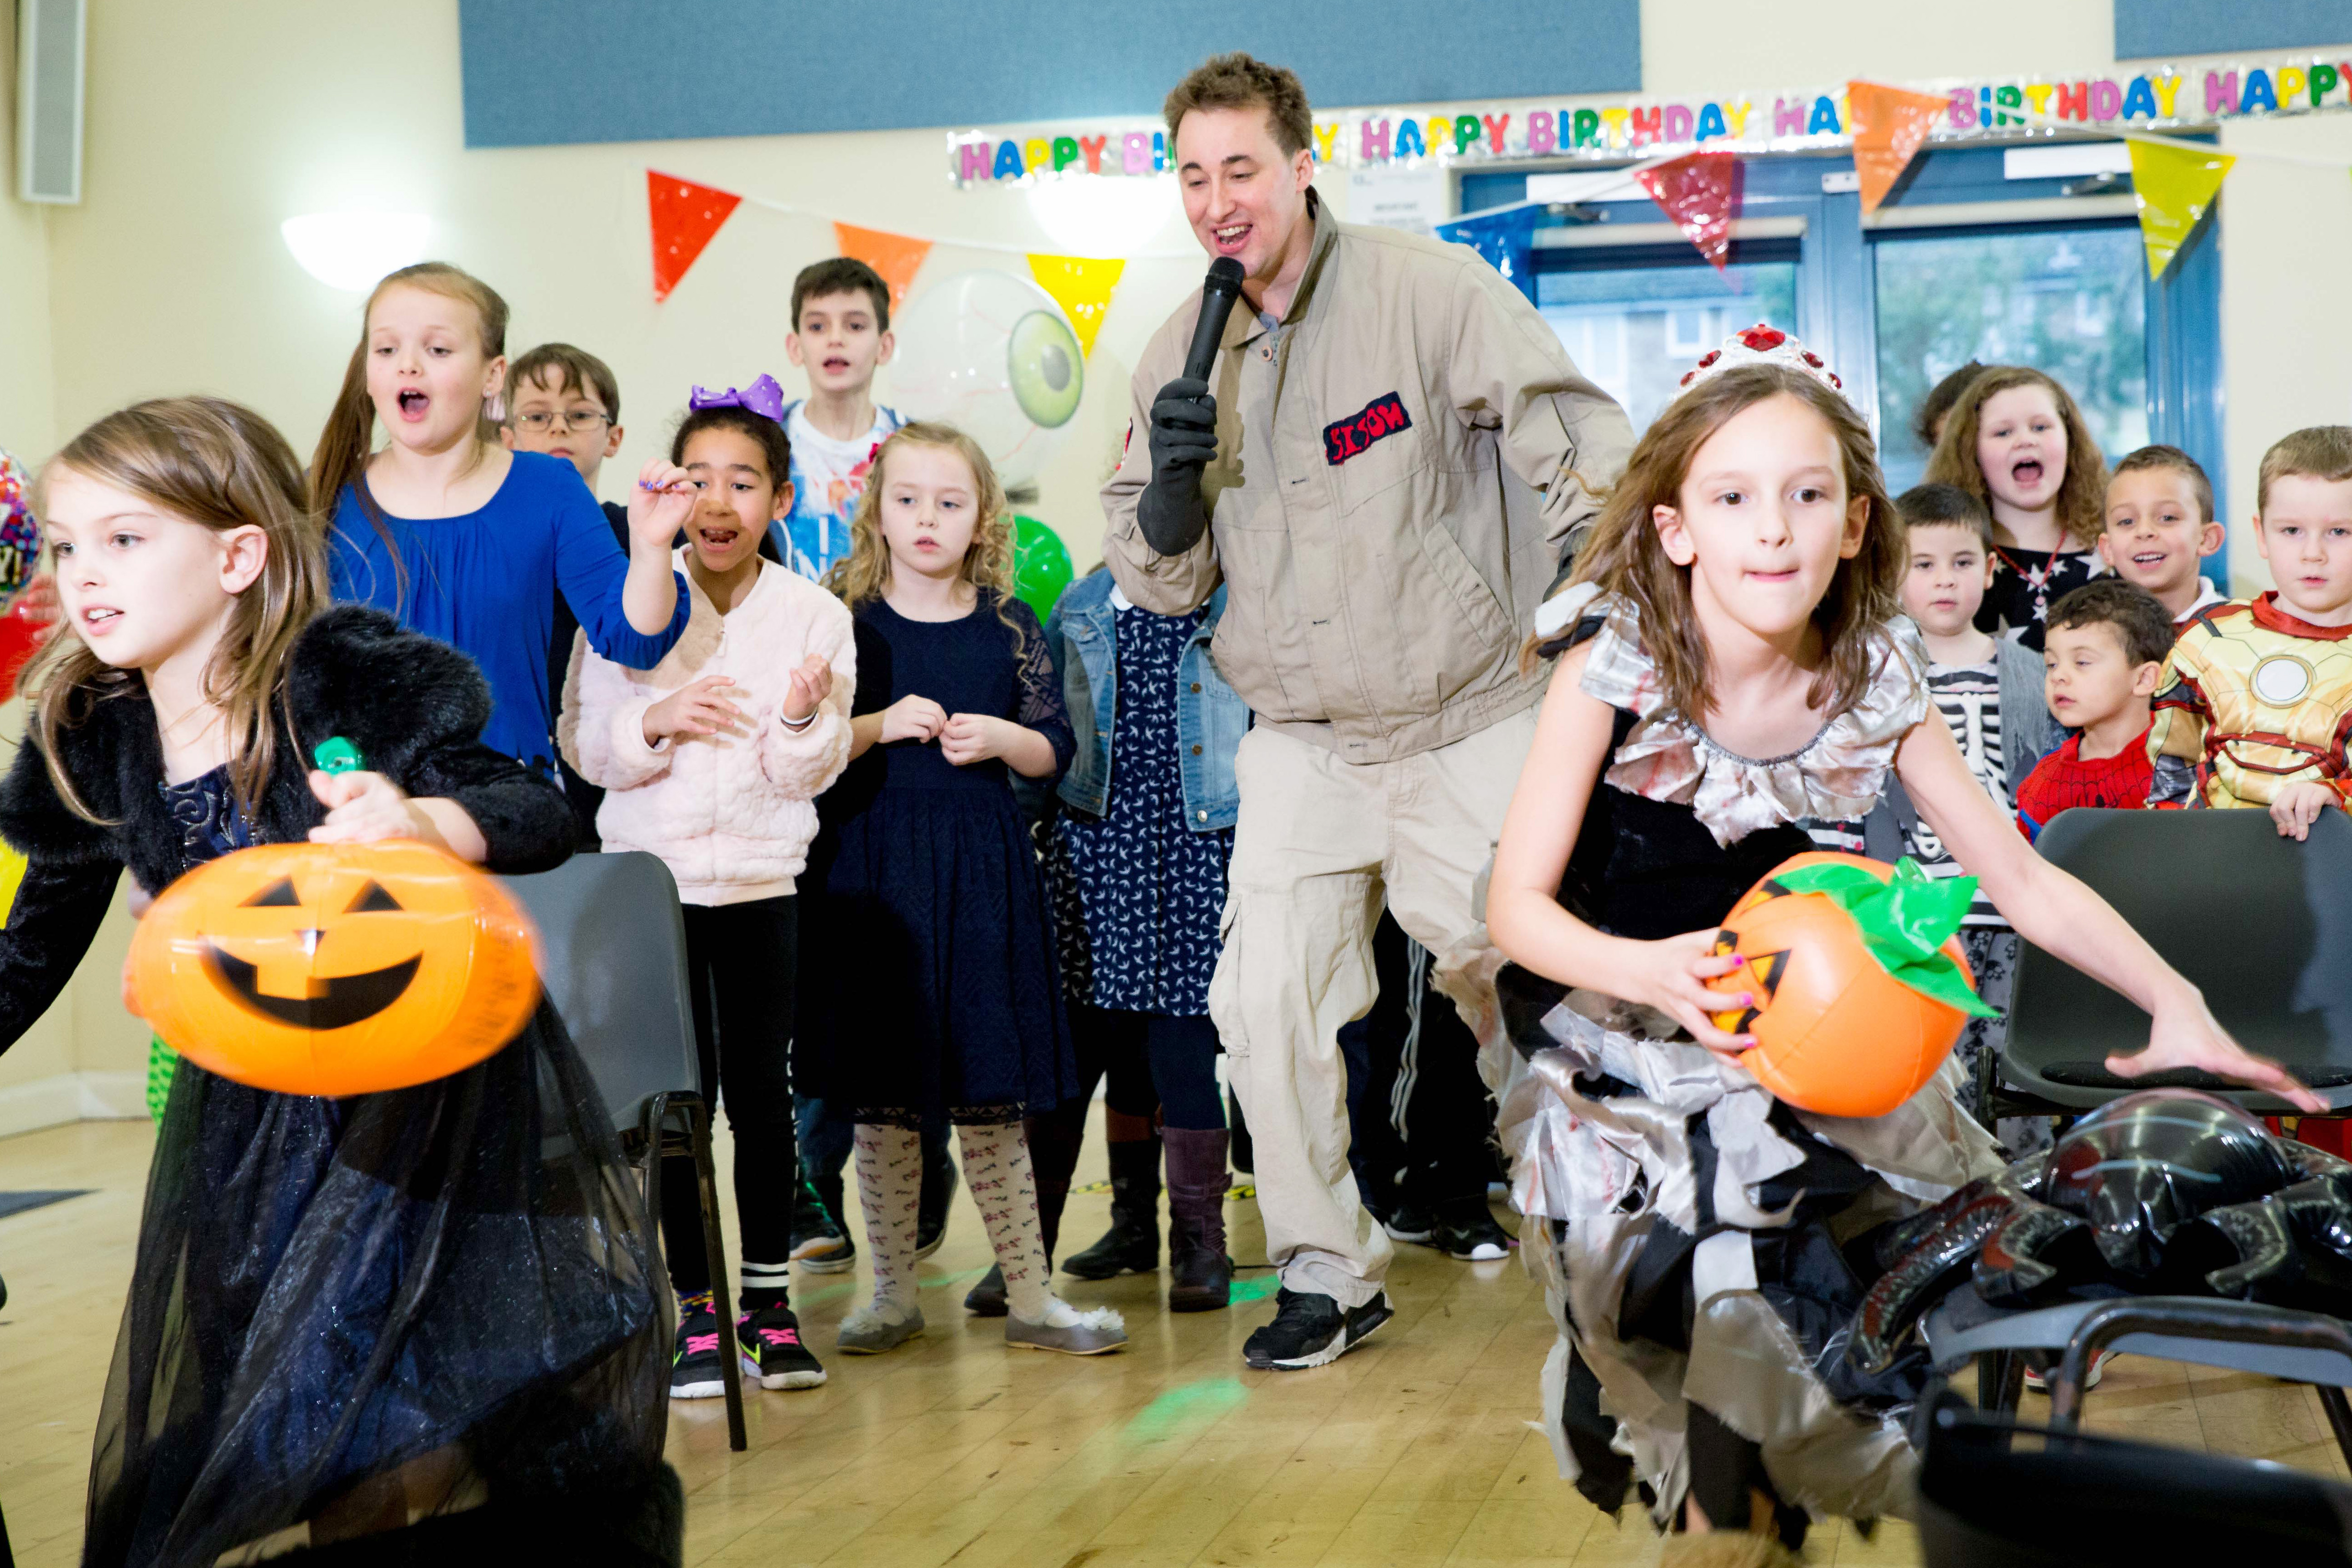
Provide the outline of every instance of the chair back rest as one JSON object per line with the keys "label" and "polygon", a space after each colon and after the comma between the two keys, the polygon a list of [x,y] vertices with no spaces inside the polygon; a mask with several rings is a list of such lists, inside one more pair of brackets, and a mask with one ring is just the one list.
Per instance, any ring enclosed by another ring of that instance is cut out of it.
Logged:
{"label": "chair back rest", "polygon": [[[2056,816],[2037,841],[2040,853],[2100,894],[2176,969],[2200,987],[2217,1018],[2247,1049],[2279,1058],[2319,1088],[2352,1080],[2352,824],[2342,811],[2325,810],[2305,843],[2281,837],[2268,813],[2255,810],[2145,811],[2075,809]],[[2146,1015],[2096,982],[2029,943],[2023,946],[2010,1012],[2007,1054],[2027,1071],[2139,1050],[2147,1043]]]}
{"label": "chair back rest", "polygon": [[701,1092],[689,998],[684,926],[675,883],[667,867],[653,854],[632,852],[579,854],[549,872],[503,879],[539,927],[543,985],[621,1131],[639,1127],[645,1102],[656,1093]]}

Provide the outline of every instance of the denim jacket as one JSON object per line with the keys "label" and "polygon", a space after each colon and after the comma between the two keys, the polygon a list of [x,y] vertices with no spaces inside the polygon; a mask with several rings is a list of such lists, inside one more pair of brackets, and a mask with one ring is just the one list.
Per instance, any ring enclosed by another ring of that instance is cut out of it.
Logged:
{"label": "denim jacket", "polygon": [[[1097,572],[1071,585],[1059,601],[1047,628],[1047,641],[1076,738],[1076,756],[1058,786],[1061,800],[1073,808],[1097,816],[1107,809],[1112,776],[1117,670],[1113,578],[1108,572]],[[1186,822],[1197,833],[1233,827],[1239,805],[1234,757],[1253,717],[1247,706],[1216,669],[1209,645],[1226,604],[1222,585],[1207,603],[1179,663],[1178,736]]]}

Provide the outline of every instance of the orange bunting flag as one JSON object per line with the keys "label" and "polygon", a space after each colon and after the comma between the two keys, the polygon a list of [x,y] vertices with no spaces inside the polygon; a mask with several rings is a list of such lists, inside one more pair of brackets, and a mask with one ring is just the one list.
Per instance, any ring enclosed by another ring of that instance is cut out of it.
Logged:
{"label": "orange bunting flag", "polygon": [[1870,214],[1878,208],[1931,130],[1937,118],[1949,108],[1944,97],[1912,92],[1856,79],[1848,83],[1849,121],[1864,213]]}
{"label": "orange bunting flag", "polygon": [[1727,150],[1695,152],[1652,168],[1633,170],[1633,177],[1671,217],[1699,251],[1718,271],[1725,267],[1730,238],[1730,227],[1739,210],[1741,187],[1740,164],[1737,154]]}
{"label": "orange bunting flag", "polygon": [[883,231],[869,229],[837,221],[834,223],[838,248],[843,256],[862,261],[882,277],[889,290],[891,310],[894,315],[903,308],[911,282],[931,247],[931,241]]}
{"label": "orange bunting flag", "polygon": [[2214,199],[2235,160],[2231,155],[2137,140],[2128,142],[2134,188],[2150,279],[2159,278],[2189,239]]}
{"label": "orange bunting flag", "polygon": [[740,202],[740,196],[648,170],[647,178],[656,301],[665,300]]}
{"label": "orange bunting flag", "polygon": [[1082,353],[1089,355],[1112,296],[1123,272],[1124,260],[1034,254],[1027,257],[1034,280],[1063,307],[1077,336]]}

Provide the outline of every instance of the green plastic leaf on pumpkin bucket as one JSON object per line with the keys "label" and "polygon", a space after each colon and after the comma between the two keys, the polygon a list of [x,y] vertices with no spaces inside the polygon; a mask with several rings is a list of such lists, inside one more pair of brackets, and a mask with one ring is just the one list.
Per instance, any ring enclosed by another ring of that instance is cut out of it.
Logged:
{"label": "green plastic leaf on pumpkin bucket", "polygon": [[1929,879],[1913,859],[1906,856],[1886,882],[1858,867],[1841,864],[1814,865],[1774,876],[1771,879],[1792,894],[1819,894],[1838,904],[1855,922],[1866,951],[1892,978],[1926,996],[1970,1016],[1993,1017],[2000,1015],[1979,997],[1959,965],[1940,950],[1965,919],[1978,885],[1976,878]]}

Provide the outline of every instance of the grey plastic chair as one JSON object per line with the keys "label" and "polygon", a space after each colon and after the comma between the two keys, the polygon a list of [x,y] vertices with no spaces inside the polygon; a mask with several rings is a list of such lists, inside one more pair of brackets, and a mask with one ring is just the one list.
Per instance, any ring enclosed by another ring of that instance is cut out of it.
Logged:
{"label": "grey plastic chair", "polygon": [[504,879],[538,926],[543,947],[543,985],[613,1114],[627,1159],[645,1173],[649,1231],[659,1234],[662,1155],[688,1155],[694,1162],[718,1324],[730,1447],[747,1449],[740,1365],[710,1145],[709,1110],[700,1080],[690,1005],[684,927],[674,879],[663,861],[644,852],[578,855],[551,872]]}
{"label": "grey plastic chair", "polygon": [[[2267,813],[2253,810],[2140,811],[2079,809],[2057,815],[2037,840],[2042,854],[2098,891],[2178,970],[2200,987],[2217,1017],[2248,1049],[2280,1059],[2339,1111],[2352,1109],[2352,821],[2341,811],[2326,810],[2303,844],[2280,836]],[[2210,1090],[2264,1115],[2294,1110],[2287,1102],[2191,1071],[2126,1080],[2105,1071],[2105,1056],[2138,1050],[2147,1044],[2147,1016],[2101,984],[2030,944],[2022,946],[2000,1076],[1985,1103],[1987,1116],[2078,1112],[2137,1089],[2172,1085]]]}

